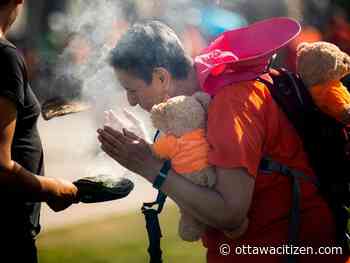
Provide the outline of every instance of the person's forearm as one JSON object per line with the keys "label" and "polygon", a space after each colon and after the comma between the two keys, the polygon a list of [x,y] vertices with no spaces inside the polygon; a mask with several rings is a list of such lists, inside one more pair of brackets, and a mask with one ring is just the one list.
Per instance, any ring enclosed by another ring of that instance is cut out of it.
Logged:
{"label": "person's forearm", "polygon": [[[238,227],[244,222],[244,218],[242,218],[238,215],[234,215],[228,205],[220,194],[216,190],[196,185],[177,174],[171,169],[168,176],[161,189],[161,191],[165,193],[170,197],[183,209],[188,213],[202,222],[212,227],[219,229],[234,229]],[[154,177],[149,179],[153,183]]]}
{"label": "person's forearm", "polygon": [[55,183],[53,179],[38,176],[30,172],[17,163],[13,161],[8,167],[4,167],[0,168],[0,185],[2,185],[8,194],[15,194],[16,198],[20,198],[28,201],[41,202],[41,201],[45,202],[49,199],[50,191],[54,191],[55,187]]}

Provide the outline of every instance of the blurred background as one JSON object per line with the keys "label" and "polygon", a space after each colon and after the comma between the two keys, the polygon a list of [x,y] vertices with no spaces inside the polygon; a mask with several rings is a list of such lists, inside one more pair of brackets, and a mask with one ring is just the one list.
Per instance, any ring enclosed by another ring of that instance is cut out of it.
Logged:
{"label": "blurred background", "polygon": [[[37,0],[27,1],[21,16],[8,38],[16,44],[23,54],[29,67],[29,71],[32,87],[41,102],[56,96],[78,96],[90,102],[94,107],[89,111],[48,121],[40,120],[40,126],[46,157],[46,175],[74,180],[83,176],[105,173],[129,177],[135,182],[135,190],[124,200],[94,205],[76,205],[61,213],[52,213],[47,207],[43,207],[42,218],[43,233],[38,238],[40,262],[86,262],[147,262],[147,238],[140,208],[143,201],[153,201],[156,193],[145,181],[128,172],[101,153],[96,138],[96,129],[103,125],[103,110],[113,109],[120,115],[123,108],[127,108],[125,96],[106,61],[110,49],[117,43],[120,36],[132,23],[141,19],[152,18],[166,22],[178,33],[187,51],[194,57],[216,36],[226,30],[240,27],[265,18],[277,16],[288,16],[297,19],[304,27],[299,37],[279,54],[276,64],[295,71],[295,49],[299,42],[325,40],[334,43],[350,54],[350,26],[349,22],[350,0],[200,0],[61,0],[57,1]],[[161,223],[164,229],[163,245],[166,262],[182,261],[187,262],[204,262],[205,255],[200,243],[188,244],[181,242],[176,233],[177,229],[178,211],[170,201],[161,217]],[[148,121],[147,114],[136,108],[130,110],[147,126],[147,135],[150,140],[154,131]]]}

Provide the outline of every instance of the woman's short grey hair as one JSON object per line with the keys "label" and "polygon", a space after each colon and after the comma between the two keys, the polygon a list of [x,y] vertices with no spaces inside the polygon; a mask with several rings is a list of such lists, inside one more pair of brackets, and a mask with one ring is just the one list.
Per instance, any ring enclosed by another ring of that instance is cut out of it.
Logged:
{"label": "woman's short grey hair", "polygon": [[174,31],[169,27],[163,23],[158,21],[147,21],[149,22],[138,23],[129,28],[125,34],[121,38],[114,49],[111,51],[110,60],[110,64],[116,69],[124,70],[143,80],[148,84],[151,84],[153,70],[158,67],[162,67],[169,71],[173,78],[178,79],[186,79],[192,66],[192,60],[186,53],[179,39]]}

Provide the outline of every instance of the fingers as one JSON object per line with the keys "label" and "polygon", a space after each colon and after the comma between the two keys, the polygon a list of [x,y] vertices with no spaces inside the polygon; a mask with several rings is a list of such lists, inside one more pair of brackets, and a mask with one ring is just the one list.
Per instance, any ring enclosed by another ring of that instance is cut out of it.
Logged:
{"label": "fingers", "polygon": [[136,135],[142,138],[146,138],[147,137],[147,133],[142,121],[136,117],[137,116],[124,108],[123,111],[123,113],[126,118],[131,125],[127,126],[123,126],[126,128],[135,132]]}
{"label": "fingers", "polygon": [[105,111],[104,114],[105,125],[111,126],[112,127],[117,130],[121,130],[125,125],[121,120],[121,119],[117,117],[116,113],[112,110],[107,110],[109,111]]}
{"label": "fingers", "polygon": [[103,144],[101,145],[101,149],[108,155],[115,160],[119,162],[120,159],[122,159],[122,157],[119,151],[115,149],[116,148],[111,145],[107,143],[108,144]]}
{"label": "fingers", "polygon": [[118,124],[120,126],[124,126],[122,121],[121,120],[113,110],[109,110],[108,112],[108,116],[111,122],[114,123],[114,122]]}
{"label": "fingers", "polygon": [[124,136],[133,140],[140,140],[141,138],[136,135],[132,132],[124,128],[123,131]]}
{"label": "fingers", "polygon": [[120,121],[120,120],[117,115],[113,110],[109,110],[108,113],[109,111],[109,115],[111,119],[112,120],[116,121]]}
{"label": "fingers", "polygon": [[111,127],[105,126],[107,127],[104,127],[103,131],[109,135],[109,136],[113,137],[121,143],[126,144],[126,143],[130,143],[135,140],[135,138],[131,138],[127,136],[125,136],[124,132],[118,131],[114,129]]}
{"label": "fingers", "polygon": [[59,212],[64,210],[71,206],[72,204],[72,202],[60,201],[48,201],[47,204],[50,208],[51,209],[55,212]]}
{"label": "fingers", "polygon": [[132,140],[134,144],[138,144],[143,145],[141,144],[149,145],[143,138],[139,137],[132,132],[126,129],[123,129],[123,133],[125,137],[126,137],[130,140]]}
{"label": "fingers", "polygon": [[104,111],[104,119],[105,123],[110,123],[110,118],[109,111]]}
{"label": "fingers", "polygon": [[104,111],[104,124],[107,125],[111,125],[112,123],[112,121],[109,111]]}
{"label": "fingers", "polygon": [[99,135],[98,139],[101,143],[101,149],[112,158],[118,162],[122,164],[123,161],[128,158],[130,154],[135,151],[134,147],[131,147],[135,140],[126,137],[121,133],[109,127],[105,127],[105,129],[103,130],[98,130]]}
{"label": "fingers", "polygon": [[[125,144],[124,140],[119,132],[113,130],[113,132],[112,134],[109,130],[109,133],[107,127],[103,130],[98,130],[98,135],[99,133],[98,139],[101,143],[103,145],[111,145],[111,147],[116,148],[121,150],[125,150],[125,148],[124,144]],[[116,132],[115,134],[114,131]]]}
{"label": "fingers", "polygon": [[146,160],[149,156],[151,152],[149,145],[142,139],[137,136],[133,133],[123,128],[123,133],[117,131],[110,127],[106,126],[105,125],[104,129],[98,129],[98,139],[101,143],[101,149],[110,157],[126,168],[133,171],[137,171],[139,162]]}
{"label": "fingers", "polygon": [[139,128],[140,126],[141,128],[141,122],[140,120],[136,118],[136,116],[127,110],[125,109],[123,109],[123,112],[126,118],[134,125]]}

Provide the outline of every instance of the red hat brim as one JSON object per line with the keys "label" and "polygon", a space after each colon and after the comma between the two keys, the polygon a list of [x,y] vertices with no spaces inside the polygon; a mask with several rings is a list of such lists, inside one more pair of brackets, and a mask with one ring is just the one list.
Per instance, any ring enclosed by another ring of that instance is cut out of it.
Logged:
{"label": "red hat brim", "polygon": [[[195,62],[200,84],[203,90],[213,95],[223,85],[227,85],[234,82],[249,80],[254,79],[265,72],[268,66],[272,55],[279,49],[285,46],[297,36],[301,30],[301,26],[295,19],[281,17],[279,18],[272,18],[255,23],[249,26],[225,32],[216,39],[203,51],[201,55],[195,58]],[[225,67],[220,67],[223,64],[229,65],[230,70],[225,71]],[[219,72],[212,74],[213,70],[216,72],[219,66]]]}

